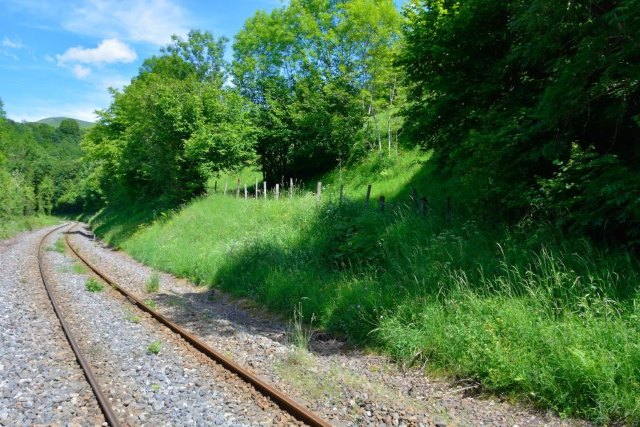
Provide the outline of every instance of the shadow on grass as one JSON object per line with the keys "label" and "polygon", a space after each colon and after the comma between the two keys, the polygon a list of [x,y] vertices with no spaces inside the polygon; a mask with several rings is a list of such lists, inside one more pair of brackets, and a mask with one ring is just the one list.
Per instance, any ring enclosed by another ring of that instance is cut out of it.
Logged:
{"label": "shadow on grass", "polygon": [[[317,207],[313,198],[298,201],[247,202],[219,197],[189,207],[175,219],[135,239],[139,252],[157,268],[167,268],[194,281],[223,289],[238,297],[247,297],[291,318],[296,308],[306,322],[343,334],[355,342],[379,346],[406,363],[428,362],[440,369],[476,379],[497,393],[514,393],[565,414],[578,414],[594,419],[640,419],[634,403],[638,394],[637,351],[629,344],[637,338],[639,263],[630,254],[596,246],[584,238],[569,238],[550,226],[535,224],[508,227],[485,220],[457,183],[436,176],[429,165],[423,165],[389,196],[384,213],[377,210],[375,200],[364,209],[364,192],[356,188],[340,207],[330,192]],[[130,238],[144,224],[172,216],[170,212],[128,208],[118,213],[103,213],[98,233],[117,245]],[[431,201],[428,215],[419,215],[409,196],[414,188]],[[619,376],[607,361],[617,360],[625,375]],[[448,215],[447,197],[452,197],[452,215]],[[183,232],[189,225],[192,231],[187,238]],[[171,245],[164,237],[171,235]]]}
{"label": "shadow on grass", "polygon": [[152,202],[140,203],[131,202],[133,203],[121,203],[110,205],[100,211],[88,220],[94,232],[110,245],[118,248],[126,241],[137,231],[149,225],[160,218],[165,219],[175,212],[175,206],[160,205]]}

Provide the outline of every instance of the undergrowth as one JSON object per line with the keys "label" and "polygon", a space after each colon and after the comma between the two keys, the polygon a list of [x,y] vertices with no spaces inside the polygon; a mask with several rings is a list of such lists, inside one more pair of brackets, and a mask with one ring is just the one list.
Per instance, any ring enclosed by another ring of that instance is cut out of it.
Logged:
{"label": "undergrowth", "polygon": [[60,220],[57,218],[50,216],[38,215],[40,216],[31,216],[15,218],[0,218],[0,240],[11,238],[21,232],[34,230],[40,228],[57,224]]}
{"label": "undergrowth", "polygon": [[[464,185],[433,175],[427,156],[414,151],[397,159],[373,158],[361,165],[323,177],[326,190],[319,205],[312,193],[278,201],[245,200],[214,194],[194,201],[181,210],[139,214],[145,221],[133,220],[129,211],[111,208],[96,218],[100,233],[146,264],[209,286],[216,286],[241,297],[249,297],[295,319],[295,309],[316,319],[316,326],[347,335],[352,341],[384,350],[400,361],[479,381],[485,389],[553,410],[562,415],[583,417],[602,423],[620,421],[632,424],[640,422],[640,316],[638,286],[640,274],[637,258],[625,251],[597,247],[587,240],[566,235],[550,226],[525,222],[508,228],[489,216],[491,209],[466,203]],[[413,187],[429,198],[428,215],[418,215],[410,195]],[[387,195],[388,204],[385,213],[378,212],[375,202],[364,208],[366,184],[373,183],[372,200]],[[337,190],[344,182],[345,196],[340,206]],[[446,197],[452,196],[452,215],[447,215]]]}

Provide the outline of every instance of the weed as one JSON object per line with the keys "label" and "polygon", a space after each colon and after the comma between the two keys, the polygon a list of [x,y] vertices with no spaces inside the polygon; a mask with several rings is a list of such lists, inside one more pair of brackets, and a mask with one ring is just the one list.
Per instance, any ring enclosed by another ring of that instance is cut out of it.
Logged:
{"label": "weed", "polygon": [[61,237],[57,239],[54,245],[56,251],[64,254],[66,251],[66,245],[64,239]]}
{"label": "weed", "polygon": [[158,340],[156,341],[155,341],[150,344],[147,349],[149,353],[156,355],[158,355],[160,352],[162,348],[162,342]]}
{"label": "weed", "polygon": [[302,309],[302,304],[300,301],[296,307],[294,307],[293,316],[289,323],[289,327],[286,336],[286,341],[298,349],[305,351],[309,350],[309,345],[313,332],[311,328],[315,319],[315,315],[311,315],[310,324],[308,328],[304,323],[304,317]]}
{"label": "weed", "polygon": [[[156,392],[160,390],[161,388],[162,387],[158,384],[152,384],[151,387],[152,390]],[[156,352],[155,354],[157,354]]]}
{"label": "weed", "polygon": [[78,274],[86,274],[88,271],[86,267],[83,264],[79,263],[74,263],[71,268],[72,272]]}
{"label": "weed", "polygon": [[102,283],[99,282],[95,279],[91,277],[86,281],[85,287],[87,291],[94,292],[99,292],[103,291],[104,287]]}
{"label": "weed", "polygon": [[54,251],[62,254],[66,253],[66,245],[63,238],[59,238],[54,242],[53,246],[49,246],[45,249],[48,251]]}
{"label": "weed", "polygon": [[141,320],[141,318],[133,313],[131,310],[127,310],[127,313],[125,318],[132,323],[138,324]]}
{"label": "weed", "polygon": [[86,274],[88,271],[86,267],[82,264],[78,263],[74,263],[71,265],[66,266],[62,266],[57,270],[63,273],[65,273]]}
{"label": "weed", "polygon": [[154,300],[150,299],[145,299],[147,300],[144,300],[145,305],[152,309],[155,309],[157,306]]}
{"label": "weed", "polygon": [[160,278],[158,272],[154,271],[150,277],[145,285],[145,291],[148,293],[154,293],[158,291],[160,286]]}

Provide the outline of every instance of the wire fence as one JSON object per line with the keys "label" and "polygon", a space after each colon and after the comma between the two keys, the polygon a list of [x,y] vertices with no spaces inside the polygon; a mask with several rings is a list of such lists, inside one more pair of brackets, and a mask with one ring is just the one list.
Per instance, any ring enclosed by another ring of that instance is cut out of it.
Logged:
{"label": "wire fence", "polygon": [[[223,195],[237,198],[261,200],[278,200],[286,198],[293,198],[298,195],[308,194],[301,182],[290,178],[288,184],[282,181],[269,188],[267,181],[262,181],[262,186],[257,178],[255,184],[250,186],[238,179],[236,180],[234,189],[229,187],[229,180],[225,181],[222,191]],[[409,206],[418,215],[426,217],[433,213],[431,202],[426,195],[420,195],[415,187],[410,190],[409,200],[400,202],[405,206]],[[377,202],[376,208],[380,213],[384,213],[390,209],[389,203],[385,195],[378,195],[377,201],[372,199],[373,184],[367,184],[363,208],[369,208]],[[447,196],[445,201],[444,212],[444,218],[449,225],[452,221],[453,213],[451,197]],[[321,181],[318,181],[313,194],[318,202],[322,200],[325,189]],[[337,203],[340,207],[347,202],[344,189],[344,184],[340,184]],[[218,194],[218,181],[215,181],[213,189],[214,193]]]}

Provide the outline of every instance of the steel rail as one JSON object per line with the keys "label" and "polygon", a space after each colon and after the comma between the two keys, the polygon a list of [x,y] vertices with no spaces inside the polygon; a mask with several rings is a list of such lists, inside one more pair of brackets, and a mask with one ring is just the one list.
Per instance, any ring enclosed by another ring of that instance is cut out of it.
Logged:
{"label": "steel rail", "polygon": [[276,388],[271,384],[263,380],[239,364],[215,350],[183,328],[174,323],[166,317],[151,308],[142,301],[121,287],[112,279],[83,257],[75,247],[70,244],[68,236],[78,224],[77,222],[65,235],[66,243],[75,255],[91,270],[103,280],[124,296],[133,304],[148,313],[171,330],[179,335],[196,349],[252,385],[260,392],[268,397],[282,409],[300,421],[314,427],[331,427],[329,423]]}
{"label": "steel rail", "polygon": [[49,282],[44,272],[43,261],[43,245],[46,240],[52,233],[70,224],[64,224],[53,229],[43,236],[38,247],[38,264],[41,278],[51,304],[66,337],[84,374],[92,389],[98,403],[108,424],[113,427],[119,427],[120,424],[108,400],[103,393],[94,374],[82,353],[80,348],[63,316],[62,312],[56,300]]}

